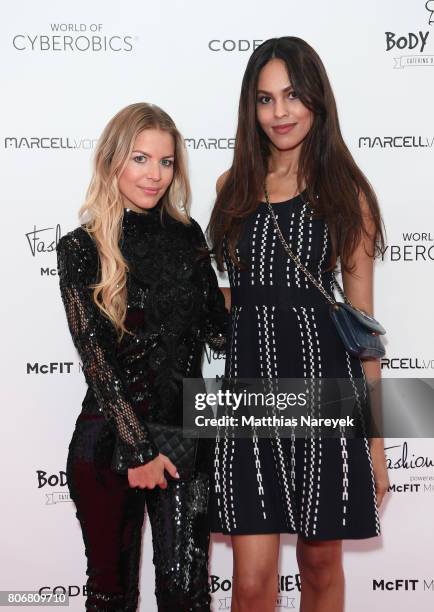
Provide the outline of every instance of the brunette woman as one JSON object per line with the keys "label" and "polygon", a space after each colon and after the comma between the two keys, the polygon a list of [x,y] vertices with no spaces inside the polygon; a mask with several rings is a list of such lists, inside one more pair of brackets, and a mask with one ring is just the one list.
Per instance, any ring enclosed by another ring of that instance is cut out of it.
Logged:
{"label": "brunette woman", "polygon": [[[218,194],[210,223],[210,235],[220,269],[226,265],[230,279],[231,321],[225,374],[230,378],[318,378],[361,380],[366,393],[365,380],[380,378],[379,360],[362,362],[347,352],[330,317],[328,300],[288,256],[273,220],[273,212],[285,242],[327,292],[333,293],[333,270],[339,260],[346,294],[354,305],[371,314],[373,307],[373,267],[375,250],[383,242],[382,223],[375,193],[353,159],[342,138],[332,89],[321,59],[306,42],[293,36],[265,41],[250,57],[242,83],[235,151],[231,168],[217,181]],[[344,580],[342,565],[342,540],[350,538],[370,538],[380,535],[378,508],[388,487],[383,439],[363,437],[348,439],[343,433],[337,438],[259,438],[253,431],[251,439],[235,439],[226,431],[216,440],[216,471],[213,489],[212,530],[232,535],[234,570],[232,610],[238,612],[270,612],[275,610],[280,532],[298,533],[297,554],[301,577],[301,611],[306,612],[338,612],[343,610]]]}
{"label": "brunette woman", "polygon": [[206,341],[217,351],[225,348],[226,309],[208,256],[203,257],[204,238],[199,225],[189,215],[190,193],[183,140],[169,115],[152,104],[138,103],[124,108],[106,125],[96,149],[93,175],[81,213],[82,225],[59,240],[58,249],[60,288],[72,338],[81,358],[88,388],[69,448],[67,463],[68,484],[82,530],[87,558],[87,610],[128,611],[137,610],[141,533],[146,504],[152,528],[158,609],[164,611],[209,610],[207,559],[209,536],[207,507],[209,489],[205,453],[200,448],[196,468],[191,478],[180,478],[176,466],[159,449],[149,432],[150,423],[182,426],[182,377],[200,377],[203,345]]}

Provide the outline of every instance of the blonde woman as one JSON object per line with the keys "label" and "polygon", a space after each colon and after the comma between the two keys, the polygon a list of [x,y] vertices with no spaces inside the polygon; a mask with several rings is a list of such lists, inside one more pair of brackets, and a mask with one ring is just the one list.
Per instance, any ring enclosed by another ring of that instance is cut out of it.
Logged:
{"label": "blonde woman", "polygon": [[146,505],[152,528],[158,609],[166,611],[209,610],[208,573],[207,569],[209,534],[207,511],[208,490],[206,445],[199,448],[194,476],[189,479],[180,478],[175,464],[159,451],[146,423],[182,425],[182,378],[201,376],[201,359],[204,341],[216,350],[224,350],[227,314],[208,255],[204,251],[205,241],[199,225],[188,216],[190,194],[183,140],[171,118],[161,108],[141,102],[124,108],[107,124],[97,146],[93,174],[81,215],[82,225],[59,240],[58,261],[61,293],[72,338],[81,358],[88,388],[69,448],[67,463],[68,484],[82,530],[87,560],[87,610],[126,611],[137,610],[142,524]]}

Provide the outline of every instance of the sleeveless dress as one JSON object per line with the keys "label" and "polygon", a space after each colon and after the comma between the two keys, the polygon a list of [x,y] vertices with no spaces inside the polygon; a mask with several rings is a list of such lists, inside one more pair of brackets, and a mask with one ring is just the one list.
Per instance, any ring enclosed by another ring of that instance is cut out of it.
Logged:
{"label": "sleeveless dress", "polygon": [[[213,481],[211,489],[211,531],[229,534],[296,533],[311,539],[346,539],[367,538],[379,535],[380,529],[371,456],[367,437],[347,438],[342,433],[336,438],[314,437],[258,437],[252,429],[252,437],[234,438],[228,429],[221,428],[213,445],[214,454]],[[278,238],[267,205],[260,201],[255,212],[246,219],[236,253],[247,266],[241,271],[232,264],[225,245],[225,258],[231,289],[231,318],[225,372],[226,378],[313,378],[348,379],[348,384],[362,381],[363,393],[355,395],[360,404],[369,400],[361,362],[347,353],[330,317],[329,304],[320,292],[291,261]],[[314,217],[304,192],[289,200],[272,205],[285,241],[329,293],[333,292],[332,272],[325,272],[330,253],[330,235],[324,219]]]}

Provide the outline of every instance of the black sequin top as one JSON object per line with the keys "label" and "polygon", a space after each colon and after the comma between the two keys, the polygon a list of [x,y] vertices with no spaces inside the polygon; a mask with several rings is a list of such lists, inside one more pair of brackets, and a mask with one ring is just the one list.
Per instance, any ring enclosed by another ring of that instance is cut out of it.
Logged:
{"label": "black sequin top", "polygon": [[121,251],[129,266],[127,277],[127,314],[124,326],[133,334],[125,334],[119,343],[114,327],[93,301],[93,290],[89,286],[98,279],[98,255],[94,241],[84,228],[80,227],[62,237],[57,246],[60,289],[72,338],[81,358],[88,388],[81,413],[104,415],[112,425],[122,452],[122,463],[130,468],[146,463],[159,454],[147,430],[144,420],[175,425],[182,425],[182,381],[184,377],[201,378],[201,361],[205,341],[215,351],[224,352],[229,317],[209,256],[201,257],[198,251],[206,242],[199,224],[192,219],[190,225],[186,225],[165,214],[161,220],[161,205],[144,214],[125,209],[122,224]]}

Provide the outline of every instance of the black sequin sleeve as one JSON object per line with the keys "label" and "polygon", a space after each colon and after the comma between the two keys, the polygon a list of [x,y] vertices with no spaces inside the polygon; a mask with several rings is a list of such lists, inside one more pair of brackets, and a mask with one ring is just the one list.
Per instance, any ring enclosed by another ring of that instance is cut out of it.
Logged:
{"label": "black sequin sleeve", "polygon": [[121,449],[123,464],[128,467],[135,467],[147,463],[158,455],[158,451],[144,425],[138,420],[128,397],[116,357],[116,336],[114,326],[101,312],[93,300],[92,289],[88,286],[94,282],[97,268],[97,252],[92,240],[82,228],[60,238],[57,248],[58,266],[60,289],[73,342],[81,358],[85,377],[88,384],[95,397],[100,411],[106,417],[117,435],[117,442]]}
{"label": "black sequin sleeve", "polygon": [[[227,338],[229,322],[229,314],[225,306],[225,302],[223,294],[219,288],[216,274],[211,262],[209,254],[201,258],[202,273],[204,285],[205,300],[204,305],[204,322],[203,326],[204,332],[203,340],[207,343],[212,350],[218,353],[225,353],[227,346]],[[191,219],[192,223],[194,227],[199,248],[209,249],[201,227],[195,220]]]}

